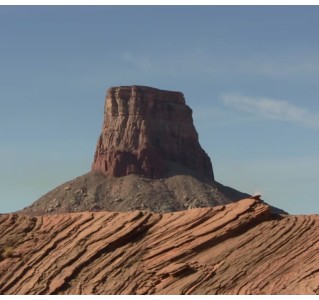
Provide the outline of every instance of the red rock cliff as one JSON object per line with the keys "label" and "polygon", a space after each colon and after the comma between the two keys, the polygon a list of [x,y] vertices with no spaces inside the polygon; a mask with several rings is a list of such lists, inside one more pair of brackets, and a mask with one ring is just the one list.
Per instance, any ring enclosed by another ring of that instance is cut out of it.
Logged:
{"label": "red rock cliff", "polygon": [[92,171],[101,171],[108,175],[119,177],[131,174],[135,174],[152,179],[164,177],[178,167],[186,168],[202,176],[213,179],[213,171],[210,159],[198,142],[198,135],[193,124],[192,111],[186,104],[183,94],[179,92],[168,91],[142,86],[123,86],[110,88],[107,93],[105,107],[103,129],[98,141],[92,167]]}

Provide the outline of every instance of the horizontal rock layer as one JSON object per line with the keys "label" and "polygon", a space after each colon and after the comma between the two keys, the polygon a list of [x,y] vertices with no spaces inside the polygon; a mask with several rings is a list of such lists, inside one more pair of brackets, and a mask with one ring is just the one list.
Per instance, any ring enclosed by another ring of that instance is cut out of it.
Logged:
{"label": "horizontal rock layer", "polygon": [[255,199],[246,199],[229,205],[210,208],[200,208],[172,213],[158,214],[141,211],[135,211],[126,213],[106,212],[87,212],[33,217],[21,214],[8,214],[0,215],[0,245],[1,249],[0,268],[0,294],[7,294],[319,294],[319,216],[281,216],[271,215],[269,206]]}
{"label": "horizontal rock layer", "polygon": [[97,144],[92,170],[118,177],[134,174],[150,179],[163,178],[180,171],[178,167],[186,167],[196,176],[213,179],[213,171],[210,159],[198,142],[198,135],[193,124],[192,111],[186,104],[182,93],[157,89],[143,86],[122,86],[110,88],[107,93],[105,105],[103,128]]}

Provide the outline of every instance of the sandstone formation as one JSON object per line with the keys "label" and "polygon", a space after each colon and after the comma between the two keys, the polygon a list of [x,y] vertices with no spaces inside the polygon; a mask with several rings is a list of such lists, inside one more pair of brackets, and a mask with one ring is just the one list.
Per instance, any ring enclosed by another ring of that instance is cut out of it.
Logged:
{"label": "sandstone formation", "polygon": [[[87,211],[131,211],[137,209],[162,213],[184,210],[199,207],[207,207],[230,203],[250,196],[214,181],[212,165],[210,159],[198,142],[198,135],[194,127],[192,117],[192,111],[185,103],[183,94],[179,92],[166,91],[142,86],[111,87],[107,93],[105,105],[103,128],[97,146],[91,171],[61,185],[44,195],[30,206],[25,208],[21,212],[35,215]],[[280,213],[286,212],[272,207],[273,212]]]}
{"label": "sandstone formation", "polygon": [[192,121],[192,111],[186,104],[183,94],[179,92],[166,91],[143,86],[111,87],[107,93],[105,104],[104,118],[102,132],[98,141],[91,172],[65,183],[44,195],[30,206],[22,211],[34,215],[71,212],[90,211],[130,211],[138,209],[162,213],[200,207],[214,206],[234,202],[249,196],[249,195],[223,185],[214,180],[212,165],[209,157],[201,147],[198,140],[198,135]]}
{"label": "sandstone formation", "polygon": [[271,214],[269,206],[258,200],[251,198],[224,206],[209,208],[200,208],[172,213],[159,214],[143,211],[121,212],[90,212],[40,216],[36,217],[22,214],[10,214],[0,215],[0,294],[195,294],[319,294],[319,216],[281,216]]}
{"label": "sandstone formation", "polygon": [[182,93],[162,90],[143,86],[124,86],[110,88],[107,93],[105,105],[103,129],[97,144],[92,170],[102,172],[107,175],[118,177],[134,174],[151,179],[165,178],[167,175],[185,173],[185,167],[191,174],[213,179],[213,171],[210,159],[198,142],[198,135],[193,124],[192,111],[186,104]]}

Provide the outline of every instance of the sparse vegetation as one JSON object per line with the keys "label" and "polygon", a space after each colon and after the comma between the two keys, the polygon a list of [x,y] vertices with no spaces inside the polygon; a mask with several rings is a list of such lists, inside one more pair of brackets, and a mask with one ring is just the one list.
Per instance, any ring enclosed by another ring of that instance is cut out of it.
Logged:
{"label": "sparse vegetation", "polygon": [[12,257],[14,253],[14,251],[13,247],[9,246],[6,246],[2,249],[0,257],[4,259],[7,258]]}

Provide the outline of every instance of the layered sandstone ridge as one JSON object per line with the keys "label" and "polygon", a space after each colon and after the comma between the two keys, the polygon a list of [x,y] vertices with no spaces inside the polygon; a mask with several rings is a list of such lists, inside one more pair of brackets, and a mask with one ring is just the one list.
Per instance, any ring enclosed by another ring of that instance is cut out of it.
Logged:
{"label": "layered sandstone ridge", "polygon": [[172,213],[159,214],[142,211],[134,211],[125,213],[111,212],[89,212],[33,217],[21,214],[10,214],[0,215],[0,245],[1,249],[0,268],[0,294],[250,294],[319,294],[319,271],[318,267],[319,253],[319,216],[280,216],[271,214],[269,206],[255,199],[245,199],[236,203],[212,208],[200,208]]}
{"label": "layered sandstone ridge", "polygon": [[103,129],[98,141],[92,167],[92,171],[100,171],[107,175],[118,177],[134,174],[151,179],[163,178],[169,175],[190,173],[194,176],[198,176],[213,179],[213,171],[210,159],[198,142],[198,135],[193,124],[192,111],[186,104],[183,94],[179,92],[168,91],[142,86],[123,86],[110,88],[107,93],[105,104]]}

